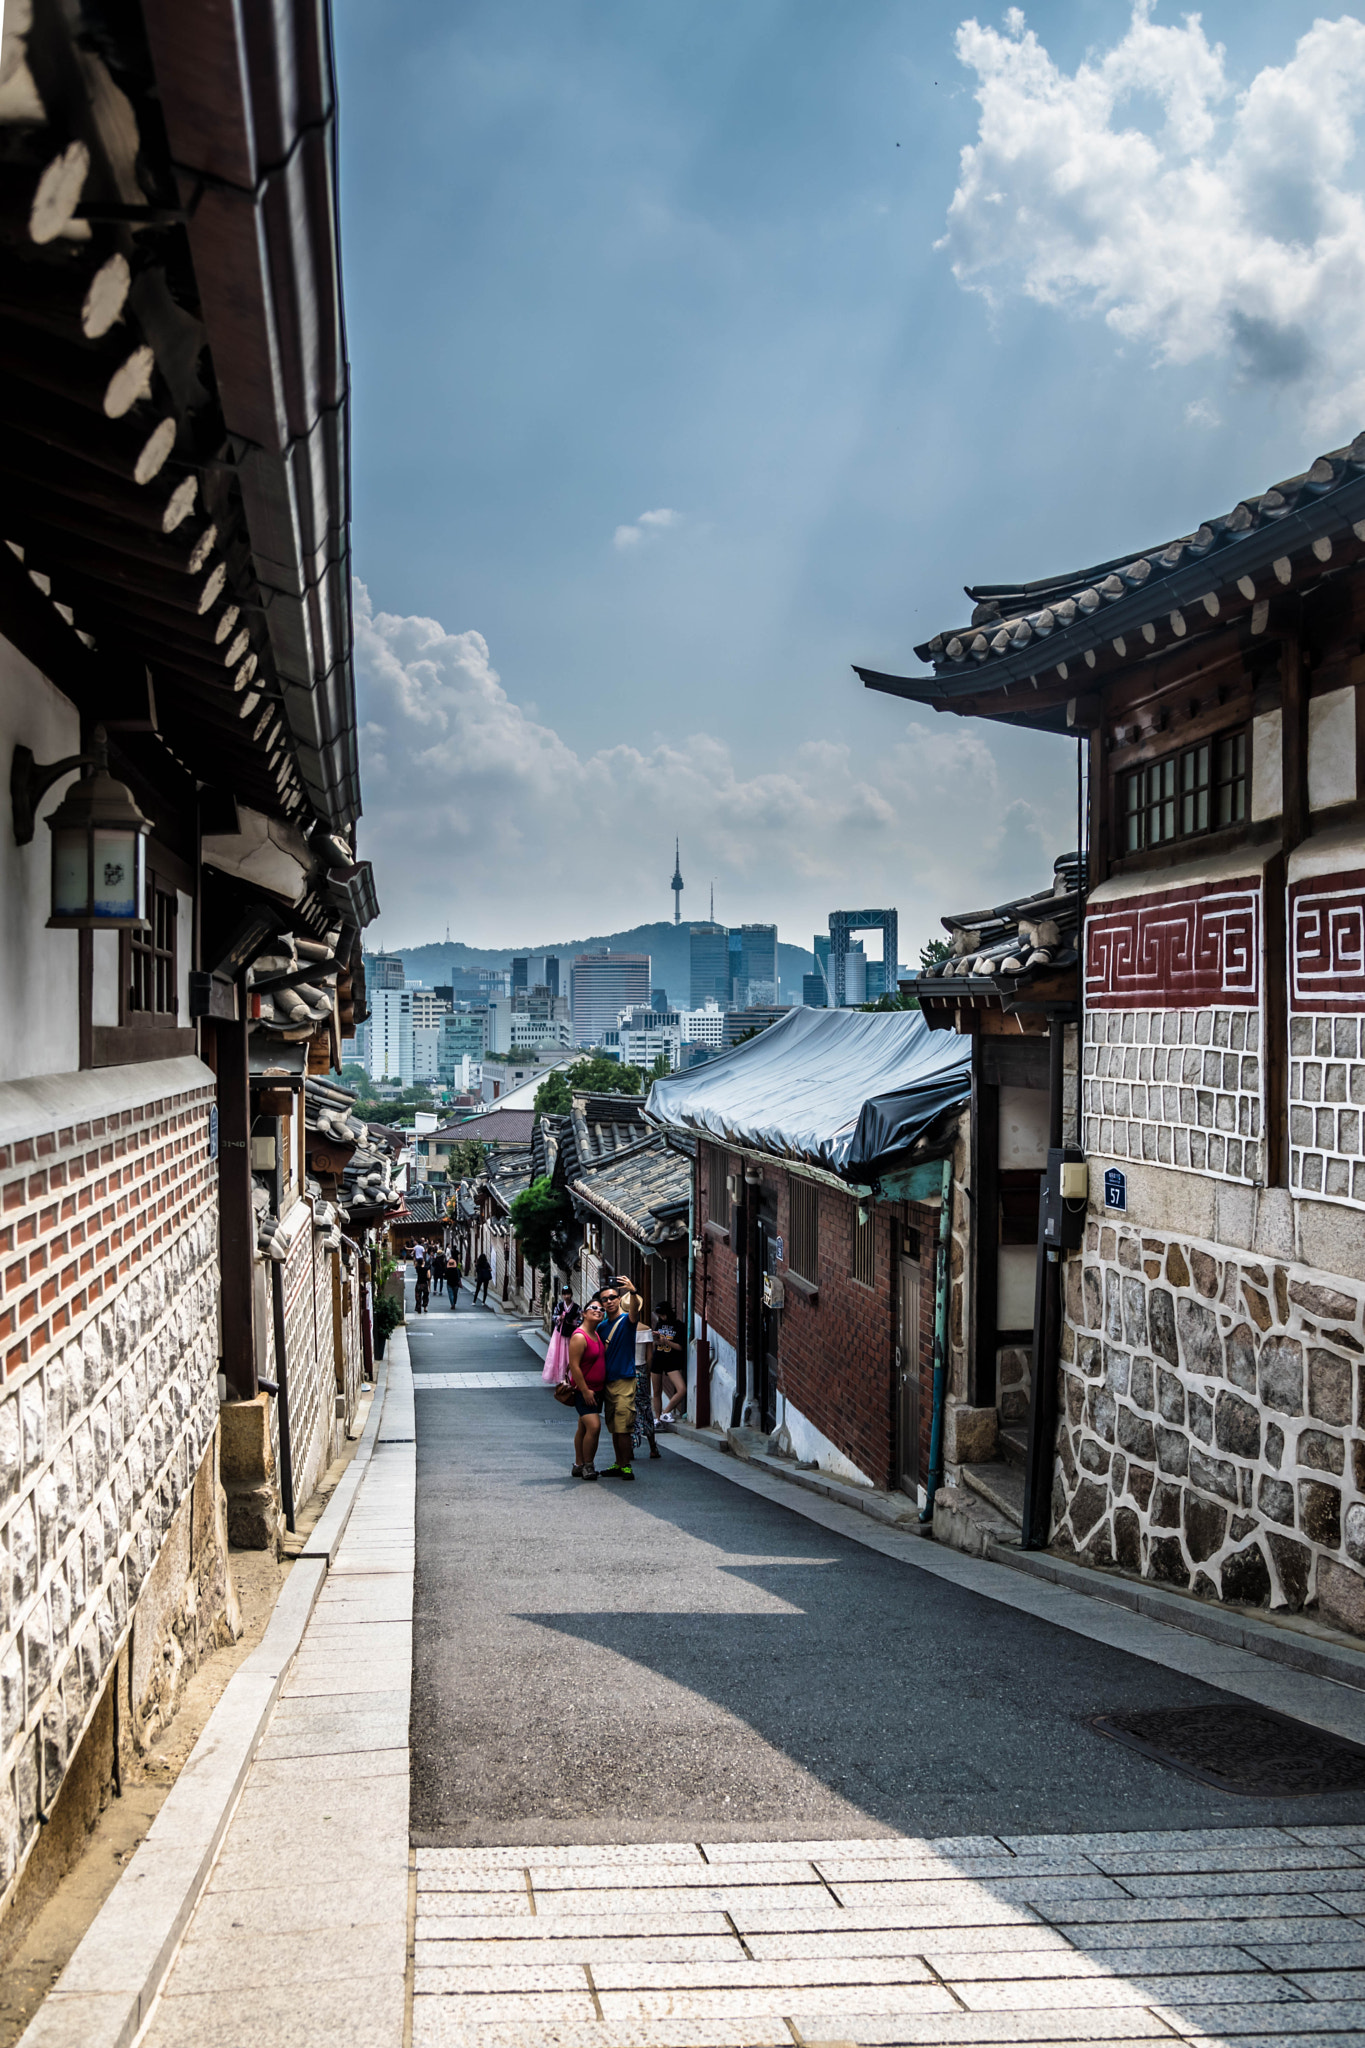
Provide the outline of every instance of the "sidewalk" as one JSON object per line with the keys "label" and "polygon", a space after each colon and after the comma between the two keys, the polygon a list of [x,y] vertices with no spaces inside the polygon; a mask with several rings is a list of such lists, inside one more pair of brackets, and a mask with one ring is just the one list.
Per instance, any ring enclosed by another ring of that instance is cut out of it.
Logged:
{"label": "sidewalk", "polygon": [[408,1909],[408,1708],[410,1687],[415,1455],[411,1374],[401,1331],[391,1341],[361,1448],[293,1569],[264,1640],[233,1679],[157,1820],[23,2038],[21,2048],[124,2048],[136,2038],[154,2048],[247,2048],[258,2040],[304,2048],[339,2038],[397,2048],[403,2037]]}

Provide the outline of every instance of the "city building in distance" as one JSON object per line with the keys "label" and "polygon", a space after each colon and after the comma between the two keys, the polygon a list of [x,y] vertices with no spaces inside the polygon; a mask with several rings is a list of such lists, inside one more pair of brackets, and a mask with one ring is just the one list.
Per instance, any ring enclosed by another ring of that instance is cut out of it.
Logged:
{"label": "city building in distance", "polygon": [[606,1032],[617,1028],[621,1011],[631,1007],[648,1008],[651,994],[651,955],[644,953],[602,951],[578,954],[573,962],[571,1004],[573,1043],[592,1046],[602,1041]]}

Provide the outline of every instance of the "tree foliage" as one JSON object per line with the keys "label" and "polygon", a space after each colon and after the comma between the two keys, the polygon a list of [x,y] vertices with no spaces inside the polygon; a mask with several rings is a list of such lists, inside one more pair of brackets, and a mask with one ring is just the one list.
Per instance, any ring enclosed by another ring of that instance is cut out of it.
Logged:
{"label": "tree foliage", "polygon": [[572,1093],[639,1095],[643,1090],[643,1077],[640,1069],[632,1065],[622,1065],[599,1054],[580,1059],[567,1068],[553,1070],[538,1087],[533,1103],[535,1114],[569,1114]]}
{"label": "tree foliage", "polygon": [[921,971],[925,971],[949,958],[952,948],[946,939],[932,939],[921,949],[920,956]]}
{"label": "tree foliage", "polygon": [[548,1272],[552,1256],[572,1223],[572,1207],[567,1196],[556,1187],[549,1176],[541,1176],[514,1198],[510,1206],[511,1222],[525,1259],[542,1272]]}
{"label": "tree foliage", "polygon": [[451,1145],[447,1158],[447,1174],[450,1179],[476,1179],[485,1172],[488,1162],[488,1149],[481,1140],[470,1138]]}

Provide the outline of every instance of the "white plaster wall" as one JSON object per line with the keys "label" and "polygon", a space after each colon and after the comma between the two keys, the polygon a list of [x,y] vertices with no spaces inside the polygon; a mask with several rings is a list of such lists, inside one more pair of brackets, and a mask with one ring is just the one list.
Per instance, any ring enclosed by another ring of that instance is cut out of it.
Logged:
{"label": "white plaster wall", "polygon": [[1282,766],[1283,736],[1282,711],[1275,709],[1254,718],[1253,725],[1250,805],[1250,814],[1253,821],[1278,817],[1282,810],[1283,770]]}
{"label": "white plaster wall", "polygon": [[194,923],[193,897],[177,890],[177,992],[178,1006],[176,1022],[181,1028],[189,1026],[189,976],[193,963]]}
{"label": "white plaster wall", "polygon": [[778,1394],[777,1426],[788,1429],[794,1455],[799,1462],[813,1463],[830,1476],[862,1487],[871,1488],[874,1482],[844,1454],[795,1407],[789,1402],[784,1394]]}
{"label": "white plaster wall", "polygon": [[1034,1320],[1036,1277],[1036,1248],[1030,1245],[1000,1246],[998,1257],[997,1299],[997,1328],[1004,1330],[1032,1329]]}
{"label": "white plaster wall", "polygon": [[[710,1386],[712,1422],[728,1428],[736,1383],[736,1358],[733,1346],[712,1327],[706,1331],[711,1353]],[[696,1372],[694,1350],[689,1391],[689,1412],[695,1417]],[[694,1319],[694,1335],[699,1338],[703,1332],[701,1318],[698,1314]]]}
{"label": "white plaster wall", "polygon": [[75,1070],[79,1067],[78,936],[74,931],[47,931],[46,924],[51,908],[51,839],[43,820],[55,807],[75,776],[64,777],[42,800],[34,839],[24,848],[15,845],[8,793],[8,768],[15,745],[27,745],[41,764],[80,751],[79,717],[74,707],[7,641],[0,636],[0,762],[4,768],[0,830],[0,1006],[0,1081]]}
{"label": "white plaster wall", "polygon": [[1353,686],[1310,699],[1308,710],[1308,792],[1310,809],[1315,810],[1354,800],[1356,793],[1356,693]]}
{"label": "white plaster wall", "polygon": [[1047,1165],[1049,1097],[1046,1090],[1002,1085],[999,1092],[999,1166],[1005,1170],[1044,1169]]}
{"label": "white plaster wall", "polygon": [[95,1026],[118,1026],[120,1019],[119,961],[120,945],[118,932],[107,931],[93,933],[92,1021]]}

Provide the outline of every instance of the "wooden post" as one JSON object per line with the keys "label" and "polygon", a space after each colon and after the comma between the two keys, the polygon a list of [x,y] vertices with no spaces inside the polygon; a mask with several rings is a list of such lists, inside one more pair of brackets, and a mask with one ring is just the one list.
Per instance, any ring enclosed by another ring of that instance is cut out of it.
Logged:
{"label": "wooden post", "polygon": [[219,1021],[216,1028],[219,1131],[219,1215],[223,1368],[231,1392],[240,1399],[253,1399],[258,1391],[253,1326],[253,1262],[255,1233],[251,1197],[248,1034],[245,1022]]}

